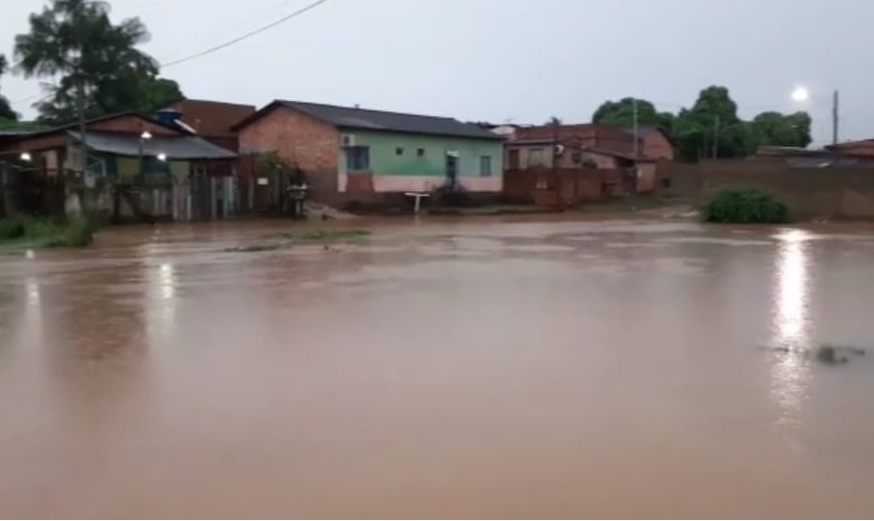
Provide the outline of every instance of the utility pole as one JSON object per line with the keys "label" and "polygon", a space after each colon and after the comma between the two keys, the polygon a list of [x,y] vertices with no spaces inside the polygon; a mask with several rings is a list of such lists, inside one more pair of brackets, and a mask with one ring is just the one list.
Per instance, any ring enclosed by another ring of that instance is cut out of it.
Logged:
{"label": "utility pole", "polygon": [[633,147],[633,157],[637,160],[639,152],[639,126],[638,107],[638,103],[637,98],[633,98],[633,136],[634,140]]}
{"label": "utility pole", "polygon": [[712,157],[713,159],[717,159],[718,155],[719,148],[720,126],[720,118],[718,114],[715,116],[714,133],[714,139]]}
{"label": "utility pole", "polygon": [[832,144],[837,146],[839,138],[839,91],[835,90],[833,94],[832,113]]}
{"label": "utility pole", "polygon": [[633,102],[633,158],[634,162],[633,167],[633,180],[631,184],[631,190],[632,194],[636,194],[638,189],[639,169],[638,161],[639,157],[639,125],[638,102],[636,97],[632,98]]}
{"label": "utility pole", "polygon": [[560,205],[561,192],[558,171],[558,162],[560,158],[558,151],[559,139],[559,127],[561,123],[557,117],[552,118],[553,134],[553,144],[551,157],[552,175],[553,183],[555,184],[554,188],[554,192],[556,196],[556,200]]}
{"label": "utility pole", "polygon": [[84,88],[81,73],[77,72],[76,83],[76,104],[77,110],[78,128],[80,136],[81,158],[81,170],[84,176],[87,170],[87,142],[86,133]]}

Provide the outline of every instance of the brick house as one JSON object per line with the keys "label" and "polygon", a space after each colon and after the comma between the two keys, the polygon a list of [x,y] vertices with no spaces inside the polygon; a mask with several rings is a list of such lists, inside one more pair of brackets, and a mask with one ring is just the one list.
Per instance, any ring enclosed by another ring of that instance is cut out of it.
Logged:
{"label": "brick house", "polygon": [[[624,194],[651,192],[655,187],[655,160],[643,155],[644,139],[640,134],[636,148],[633,134],[622,128],[592,123],[575,125],[520,127],[505,144],[505,184],[510,185],[504,194],[515,200],[546,200],[553,204],[570,204],[601,199]],[[549,185],[553,194],[545,195],[535,187]],[[558,186],[552,186],[559,181],[553,179],[560,174],[569,178]],[[568,184],[576,185],[575,189],[566,188]],[[635,157],[635,148],[639,155]]]}
{"label": "brick house", "polygon": [[277,100],[234,125],[243,152],[273,152],[305,171],[315,199],[341,202],[379,194],[410,192],[429,192],[446,185],[458,186],[469,192],[500,192],[502,185],[503,158],[502,149],[503,138],[474,124],[463,123],[451,118],[418,115],[312,103]]}
{"label": "brick house", "polygon": [[825,150],[856,157],[874,158],[874,139],[861,140],[844,142],[833,145],[827,146]]}
{"label": "brick house", "polygon": [[[592,123],[565,125],[559,125],[557,129],[552,125],[531,126],[518,128],[508,141],[519,140],[551,140],[556,138],[576,143],[579,147],[604,150],[624,154],[633,154],[635,149],[633,136],[621,128],[607,125]],[[643,146],[643,139],[638,139],[638,149],[641,150]]]}
{"label": "brick house", "polygon": [[[641,146],[640,153],[647,158],[656,161],[673,161],[675,158],[675,149],[673,141],[666,129],[660,126],[650,125],[642,125],[638,127],[637,132]],[[633,128],[628,128],[624,130],[633,136],[635,132]]]}
{"label": "brick house", "polygon": [[178,119],[193,130],[201,137],[217,145],[230,150],[237,151],[239,147],[236,133],[231,130],[232,126],[256,112],[256,107],[252,105],[230,103],[207,100],[186,99],[160,109],[155,115],[156,119],[163,120],[162,116]]}

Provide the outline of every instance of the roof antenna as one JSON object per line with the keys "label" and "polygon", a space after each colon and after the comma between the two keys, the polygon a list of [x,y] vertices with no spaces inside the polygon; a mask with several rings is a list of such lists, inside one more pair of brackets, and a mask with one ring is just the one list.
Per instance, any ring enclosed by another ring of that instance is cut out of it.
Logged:
{"label": "roof antenna", "polygon": [[360,105],[356,103],[354,106],[355,109],[360,109]]}

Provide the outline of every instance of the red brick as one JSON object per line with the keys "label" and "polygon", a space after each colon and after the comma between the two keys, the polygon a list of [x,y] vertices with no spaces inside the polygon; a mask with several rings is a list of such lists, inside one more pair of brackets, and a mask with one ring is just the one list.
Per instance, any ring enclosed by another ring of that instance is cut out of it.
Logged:
{"label": "red brick", "polygon": [[240,129],[238,134],[241,150],[256,150],[275,153],[282,158],[295,164],[304,171],[316,197],[331,197],[336,194],[339,153],[339,132],[334,127],[287,107],[278,107]]}

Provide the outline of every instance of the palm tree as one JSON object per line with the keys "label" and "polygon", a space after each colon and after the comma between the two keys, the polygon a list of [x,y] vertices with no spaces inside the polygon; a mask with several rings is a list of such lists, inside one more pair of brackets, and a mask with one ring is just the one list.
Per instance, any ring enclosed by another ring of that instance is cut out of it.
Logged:
{"label": "palm tree", "polygon": [[144,79],[154,78],[158,71],[158,63],[150,56],[136,48],[150,38],[147,27],[137,18],[129,18],[114,26],[109,17],[110,7],[108,2],[97,0],[54,0],[50,6],[44,7],[42,12],[30,14],[30,33],[16,35],[15,41],[15,57],[18,62],[17,71],[26,78],[35,77],[57,79],[56,86],[46,87],[51,99],[37,105],[43,119],[55,120],[72,119],[75,114],[74,98],[71,94],[80,82],[84,89],[88,116],[92,116],[131,109],[137,106],[139,86]]}
{"label": "palm tree", "polygon": [[[14,111],[6,97],[0,95],[0,120],[12,120],[14,121],[18,119],[18,114]],[[0,54],[0,78],[5,73],[8,64],[5,55]]]}

